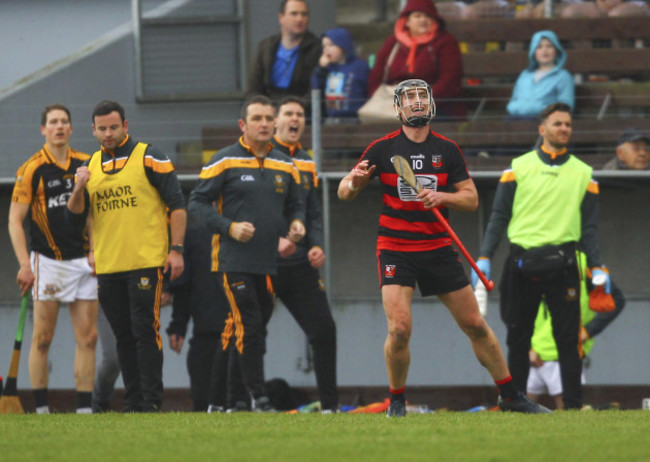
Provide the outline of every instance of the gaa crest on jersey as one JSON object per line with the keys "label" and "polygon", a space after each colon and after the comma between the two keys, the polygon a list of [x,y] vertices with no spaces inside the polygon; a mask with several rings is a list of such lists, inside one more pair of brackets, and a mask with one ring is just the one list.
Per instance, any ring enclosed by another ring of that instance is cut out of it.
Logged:
{"label": "gaa crest on jersey", "polygon": [[237,281],[235,282],[230,284],[231,290],[235,290],[240,291],[246,290],[246,285],[244,281]]}
{"label": "gaa crest on jersey", "polygon": [[310,184],[311,175],[308,173],[306,173],[301,175],[301,180],[303,187],[305,190],[309,190],[311,185]]}
{"label": "gaa crest on jersey", "polygon": [[575,288],[571,287],[567,289],[566,301],[574,301],[578,299],[578,290]]}
{"label": "gaa crest on jersey", "polygon": [[137,287],[141,290],[151,290],[152,286],[148,277],[142,277],[141,276],[140,281],[137,285]]}
{"label": "gaa crest on jersey", "polygon": [[432,158],[432,165],[435,169],[439,169],[443,167],[443,156],[441,155],[433,155]]}
{"label": "gaa crest on jersey", "polygon": [[59,292],[59,288],[57,285],[53,284],[46,284],[44,291],[43,291],[45,295],[49,295],[52,296]]}
{"label": "gaa crest on jersey", "polygon": [[274,184],[276,193],[284,193],[285,189],[285,182],[283,176],[279,174],[276,174],[274,178]]}
{"label": "gaa crest on jersey", "polygon": [[385,265],[384,273],[384,277],[387,278],[392,278],[395,276],[396,270],[396,265],[391,265]]}

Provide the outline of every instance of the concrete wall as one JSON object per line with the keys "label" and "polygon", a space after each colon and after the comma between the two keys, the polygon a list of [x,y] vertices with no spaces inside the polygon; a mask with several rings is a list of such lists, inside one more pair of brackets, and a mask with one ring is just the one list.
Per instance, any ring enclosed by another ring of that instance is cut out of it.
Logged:
{"label": "concrete wall", "polygon": [[[339,385],[381,385],[386,383],[383,354],[386,325],[378,291],[374,245],[379,207],[378,188],[371,187],[352,203],[342,203],[332,197],[331,217],[332,247],[329,256],[331,271],[332,308],[338,331]],[[621,316],[599,336],[591,355],[593,369],[587,371],[588,383],[597,385],[641,385],[650,383],[650,370],[639,366],[638,358],[643,358],[650,349],[650,338],[646,333],[650,320],[649,299],[643,269],[648,248],[645,242],[645,231],[650,225],[645,199],[650,191],[650,185],[628,186],[604,181],[601,217],[601,241],[605,259],[628,299],[628,304]],[[415,327],[412,342],[412,362],[409,383],[413,385],[490,385],[490,377],[478,364],[467,341],[443,306],[435,300],[416,298],[413,310]],[[305,338],[285,308],[279,303],[270,323],[266,364],[266,377],[283,377],[295,386],[311,386],[315,384],[313,373],[303,371],[306,361]],[[6,301],[0,308],[0,373],[7,371],[18,317],[18,294],[13,282],[17,268],[6,237],[6,229],[0,231],[0,250],[8,263],[3,266],[2,299]],[[67,310],[62,308],[52,351],[51,388],[71,388],[73,383],[71,374],[74,343]],[[186,350],[179,356],[165,346],[164,380],[167,387],[181,387],[189,384],[184,361]],[[476,255],[478,243],[478,214],[454,214],[451,223],[472,254]],[[498,315],[498,294],[491,294],[487,319],[504,346],[505,331]],[[31,320],[26,325],[24,352],[21,359],[19,383],[21,388],[28,388],[27,364],[26,360],[31,332]],[[490,207],[494,181],[479,182],[481,199]],[[495,260],[495,279],[498,284],[498,272],[506,247],[503,243]],[[171,308],[162,309],[162,331],[168,326]],[[6,213],[7,193],[0,202],[0,214]],[[337,182],[332,180],[329,187],[333,190]]]}
{"label": "concrete wall", "polygon": [[[491,378],[475,359],[468,341],[455,324],[445,308],[433,300],[427,302],[417,301],[413,310],[415,326],[411,344],[412,357],[408,383],[412,385],[491,385]],[[333,302],[333,311],[338,333],[338,381],[341,386],[379,386],[387,383],[383,355],[386,328],[383,310],[379,302]],[[645,385],[650,383],[650,369],[641,365],[650,348],[650,338],[646,334],[650,319],[647,302],[632,301],[618,319],[598,337],[590,356],[591,366],[586,372],[588,383],[594,385]],[[295,386],[316,386],[313,372],[302,371],[306,364],[304,335],[283,305],[278,305],[270,322],[265,370],[267,378],[282,377]],[[51,351],[50,389],[74,389],[73,371],[74,341],[67,307],[60,310],[57,329]],[[4,377],[8,370],[19,312],[16,306],[6,307],[0,307],[0,371]],[[166,335],[164,333],[164,383],[166,387],[187,387],[189,383],[185,362],[187,344],[179,356],[168,348]],[[26,326],[19,371],[18,385],[20,389],[29,389],[28,359],[33,321],[30,313]],[[491,299],[487,319],[504,347],[505,331],[499,318],[497,300]],[[167,327],[171,313],[171,307],[163,307],[161,314],[162,331]],[[117,386],[123,387],[120,378]]]}

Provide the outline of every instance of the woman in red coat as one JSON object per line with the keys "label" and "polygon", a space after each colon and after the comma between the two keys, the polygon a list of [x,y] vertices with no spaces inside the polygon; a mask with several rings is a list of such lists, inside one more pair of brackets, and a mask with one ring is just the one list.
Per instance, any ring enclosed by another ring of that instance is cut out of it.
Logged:
{"label": "woman in red coat", "polygon": [[464,103],[460,101],[447,100],[462,98],[462,83],[463,71],[461,53],[456,39],[445,30],[445,22],[440,16],[432,0],[409,0],[397,20],[394,29],[394,34],[386,40],[377,55],[375,63],[369,77],[368,92],[371,96],[381,83],[396,84],[403,80],[416,78],[425,80],[431,85],[437,108],[438,117],[464,118],[466,114]]}

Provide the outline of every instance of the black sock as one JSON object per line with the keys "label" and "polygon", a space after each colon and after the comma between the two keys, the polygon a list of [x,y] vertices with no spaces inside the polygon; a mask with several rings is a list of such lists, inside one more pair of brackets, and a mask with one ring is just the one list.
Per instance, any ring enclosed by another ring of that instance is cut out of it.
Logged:
{"label": "black sock", "polygon": [[48,392],[47,388],[43,388],[41,389],[33,389],[33,391],[35,406],[37,408],[45,406],[48,406]]}
{"label": "black sock", "polygon": [[518,394],[514,386],[511,375],[502,380],[496,381],[495,382],[499,393],[504,400],[511,400],[517,398]]}
{"label": "black sock", "polygon": [[395,390],[389,387],[389,389],[391,397],[391,401],[405,401],[405,387],[400,388],[402,389]]}
{"label": "black sock", "polygon": [[77,405],[77,409],[84,408],[91,408],[92,406],[92,392],[83,392],[77,391],[76,397]]}

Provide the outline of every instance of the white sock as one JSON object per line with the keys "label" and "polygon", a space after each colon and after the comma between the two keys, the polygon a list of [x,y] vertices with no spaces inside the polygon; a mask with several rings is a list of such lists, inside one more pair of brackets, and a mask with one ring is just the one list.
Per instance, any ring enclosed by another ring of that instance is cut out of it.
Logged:
{"label": "white sock", "polygon": [[50,414],[49,406],[45,405],[46,406],[37,407],[36,409],[36,413],[39,414]]}
{"label": "white sock", "polygon": [[82,408],[77,408],[76,413],[79,414],[92,414],[93,412],[91,407],[84,407]]}
{"label": "white sock", "polygon": [[224,410],[223,406],[219,406],[210,404],[208,407],[207,412],[208,413],[220,413],[224,412]]}

